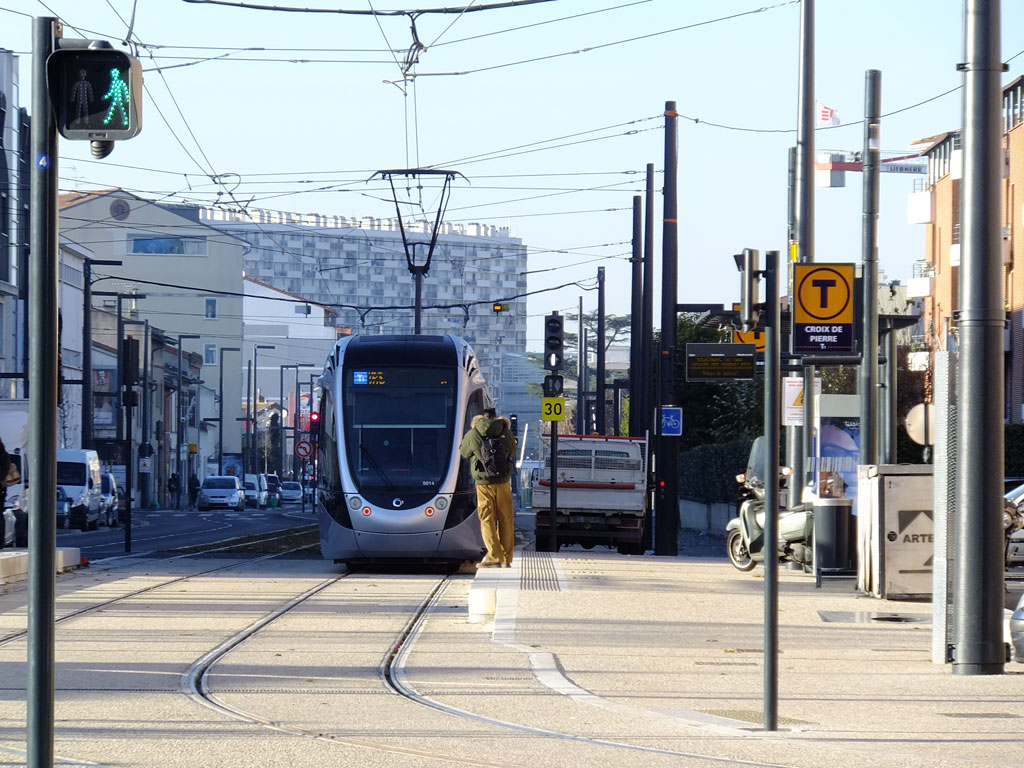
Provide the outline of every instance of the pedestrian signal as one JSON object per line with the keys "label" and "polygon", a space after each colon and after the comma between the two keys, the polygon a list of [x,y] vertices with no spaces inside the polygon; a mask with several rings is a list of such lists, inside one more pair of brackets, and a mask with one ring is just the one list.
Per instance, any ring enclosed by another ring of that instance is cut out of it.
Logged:
{"label": "pedestrian signal", "polygon": [[563,319],[556,311],[545,318],[545,367],[551,370],[558,370],[563,366],[564,347],[564,336]]}
{"label": "pedestrian signal", "polygon": [[141,131],[142,71],[139,61],[127,53],[110,48],[106,41],[92,41],[89,48],[62,48],[55,51],[47,58],[48,90],[60,134],[70,140],[113,141],[133,138]]}

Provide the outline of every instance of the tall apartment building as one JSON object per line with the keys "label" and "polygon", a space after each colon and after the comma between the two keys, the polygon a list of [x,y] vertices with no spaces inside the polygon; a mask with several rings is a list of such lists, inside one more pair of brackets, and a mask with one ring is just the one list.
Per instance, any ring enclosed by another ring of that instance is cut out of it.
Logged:
{"label": "tall apartment building", "polygon": [[[251,247],[245,256],[245,276],[336,310],[335,322],[355,334],[400,334],[413,332],[415,287],[396,219],[354,218],[257,210],[242,214],[211,208],[181,208],[176,211],[249,242]],[[506,229],[480,224],[442,224],[430,265],[422,287],[422,334],[459,334],[473,345],[498,404],[503,409],[502,355],[525,355],[526,339],[526,247]],[[423,221],[407,225],[406,238],[422,244],[430,241],[430,225]],[[414,263],[423,264],[426,256],[427,245],[416,246]],[[495,312],[492,305],[502,299],[508,304],[508,311]]]}
{"label": "tall apartment building", "polygon": [[[928,161],[928,175],[921,189],[911,194],[908,211],[910,222],[925,224],[925,256],[915,267],[915,276],[910,285],[911,295],[923,299],[925,342],[929,350],[954,350],[957,342],[955,314],[959,308],[960,264],[961,187],[963,164],[960,131],[951,131],[917,142]],[[1008,324],[1004,334],[1005,368],[1005,415],[1008,423],[1024,423],[1024,79],[1023,75],[1003,87],[1003,132],[1001,143],[1004,155],[1002,220],[1003,236],[1001,252],[997,256],[1003,265],[1005,306],[1008,313]]]}

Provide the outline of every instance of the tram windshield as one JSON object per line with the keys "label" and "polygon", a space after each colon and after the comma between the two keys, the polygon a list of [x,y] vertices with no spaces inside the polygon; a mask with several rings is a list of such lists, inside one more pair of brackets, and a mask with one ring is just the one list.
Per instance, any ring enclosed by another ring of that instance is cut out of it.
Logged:
{"label": "tram windshield", "polygon": [[361,492],[411,490],[430,491],[439,487],[446,473],[453,448],[452,432],[454,427],[456,383],[455,373],[451,368],[425,367],[377,366],[346,370],[343,395],[345,440],[350,470]]}

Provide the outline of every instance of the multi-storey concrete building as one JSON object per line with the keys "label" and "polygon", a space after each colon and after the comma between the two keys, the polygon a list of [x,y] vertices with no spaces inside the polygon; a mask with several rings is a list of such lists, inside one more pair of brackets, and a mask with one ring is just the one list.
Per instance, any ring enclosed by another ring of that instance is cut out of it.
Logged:
{"label": "multi-storey concrete building", "polygon": [[[28,178],[26,153],[29,123],[26,110],[19,108],[19,59],[10,50],[0,49],[0,372],[10,375],[24,372],[24,353],[27,343],[25,336],[25,275],[28,249]],[[0,387],[0,397],[24,396],[23,382],[16,378],[6,378]]]}
{"label": "multi-storey concrete building", "polygon": [[[251,246],[245,256],[246,276],[335,310],[335,323],[356,334],[413,333],[415,284],[408,268],[405,246],[396,220],[296,214],[252,209],[245,215],[213,208],[179,208],[178,212],[247,241]],[[451,333],[465,337],[475,348],[499,406],[504,410],[501,356],[526,354],[526,247],[506,229],[481,224],[455,225],[443,223],[422,289],[422,333],[431,334]],[[407,240],[423,243],[430,241],[429,224],[416,222],[406,228]],[[415,249],[415,264],[423,264],[428,247],[419,244]],[[495,312],[493,304],[501,300],[509,305],[506,311]]]}
{"label": "multi-storey concrete building", "polygon": [[[959,287],[962,156],[960,131],[952,131],[918,141],[928,162],[928,175],[920,190],[912,194],[909,203],[910,222],[925,224],[925,256],[916,266],[916,275],[910,286],[911,295],[923,299],[924,317],[924,342],[930,350],[953,350],[956,344],[955,314],[959,308]],[[1024,77],[1019,77],[1003,88],[1003,203],[1002,207],[1003,241],[999,257],[1003,265],[1005,305],[1008,313],[1008,323],[1004,338],[1005,363],[1005,415],[1008,423],[1024,422],[1024,192]]]}

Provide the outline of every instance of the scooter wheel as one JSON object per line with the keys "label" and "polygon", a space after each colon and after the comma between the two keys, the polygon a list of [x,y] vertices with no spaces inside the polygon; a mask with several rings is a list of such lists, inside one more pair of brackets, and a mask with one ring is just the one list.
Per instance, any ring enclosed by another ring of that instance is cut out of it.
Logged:
{"label": "scooter wheel", "polygon": [[742,535],[739,530],[733,530],[728,533],[726,544],[728,556],[731,564],[740,571],[747,572],[752,570],[756,564],[751,558],[746,546],[743,541]]}

